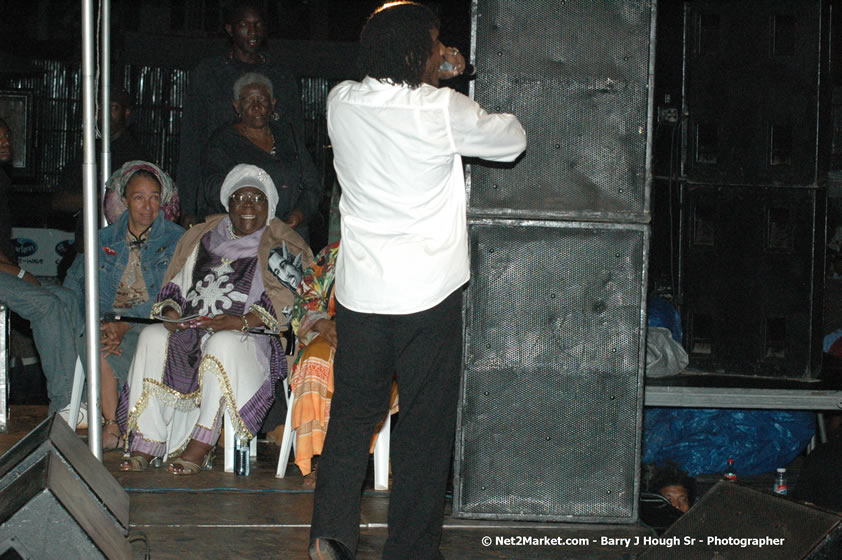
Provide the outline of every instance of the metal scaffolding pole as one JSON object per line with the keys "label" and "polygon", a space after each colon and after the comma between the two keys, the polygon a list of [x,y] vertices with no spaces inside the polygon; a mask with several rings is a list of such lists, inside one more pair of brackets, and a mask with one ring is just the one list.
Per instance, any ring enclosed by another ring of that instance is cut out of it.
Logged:
{"label": "metal scaffolding pole", "polygon": [[98,259],[97,234],[98,228],[95,132],[96,119],[95,112],[95,33],[93,0],[82,0],[82,70],[83,92],[83,202],[84,230],[85,310],[88,395],[88,442],[90,451],[102,462],[101,428],[100,421],[101,416],[99,350],[100,338],[99,334]]}
{"label": "metal scaffolding pole", "polygon": [[[100,69],[101,103],[100,107],[101,119],[101,153],[100,166],[101,186],[100,190],[101,200],[104,200],[106,185],[112,170],[110,142],[110,118],[111,112],[110,105],[110,96],[111,80],[110,71],[111,67],[110,58],[110,0],[100,0],[101,12],[101,22],[100,31],[101,35],[100,48]],[[102,226],[106,225],[103,203],[101,219]]]}

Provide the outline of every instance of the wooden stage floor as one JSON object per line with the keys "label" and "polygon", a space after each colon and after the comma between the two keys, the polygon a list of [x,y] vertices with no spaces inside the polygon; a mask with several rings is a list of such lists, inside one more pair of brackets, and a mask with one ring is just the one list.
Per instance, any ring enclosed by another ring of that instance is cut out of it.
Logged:
{"label": "wooden stage floor", "polygon": [[[252,464],[252,473],[247,478],[222,472],[220,456],[215,470],[190,477],[176,477],[159,468],[143,473],[124,473],[117,470],[121,455],[118,451],[106,454],[104,464],[130,495],[130,537],[142,533],[148,538],[152,560],[223,559],[307,559],[307,547],[313,499],[313,491],[305,487],[296,466],[291,465],[285,479],[274,478],[278,448],[268,444],[259,444],[257,462]],[[441,550],[447,560],[496,559],[595,559],[633,559],[644,550],[642,546],[601,544],[603,538],[635,538],[653,534],[642,525],[541,524],[456,519],[446,515]],[[360,544],[357,555],[358,560],[378,560],[387,533],[386,524],[389,493],[366,490],[363,497]],[[0,433],[0,455],[7,450],[46,417],[46,406],[12,406],[8,433]],[[496,544],[497,538],[515,537],[508,542],[556,538],[586,540],[588,544],[565,546],[547,544],[521,545]],[[145,548],[140,540],[133,543],[134,558],[143,559]],[[493,539],[490,547],[482,544],[484,536]],[[374,488],[370,479],[365,488]]]}

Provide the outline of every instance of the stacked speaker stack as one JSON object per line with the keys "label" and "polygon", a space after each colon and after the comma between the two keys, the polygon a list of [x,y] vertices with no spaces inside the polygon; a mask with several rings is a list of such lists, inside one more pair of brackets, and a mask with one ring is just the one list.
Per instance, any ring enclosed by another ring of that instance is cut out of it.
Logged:
{"label": "stacked speaker stack", "polygon": [[683,133],[680,188],[681,214],[679,285],[686,348],[690,355],[690,366],[704,371],[770,377],[809,378],[818,374],[821,356],[821,316],[826,218],[825,180],[830,154],[830,4],[829,0],[728,2],[708,0],[685,1],[683,63],[684,116],[679,124]]}
{"label": "stacked speaker stack", "polygon": [[527,130],[528,146],[525,155],[512,165],[471,164],[468,199],[472,279],[466,295],[463,371],[456,448],[453,515],[464,518],[619,523],[636,521],[637,511],[648,252],[653,61],[655,5],[649,0],[534,0],[476,0],[473,9],[474,60],[478,73],[471,93],[489,111],[515,113]]}

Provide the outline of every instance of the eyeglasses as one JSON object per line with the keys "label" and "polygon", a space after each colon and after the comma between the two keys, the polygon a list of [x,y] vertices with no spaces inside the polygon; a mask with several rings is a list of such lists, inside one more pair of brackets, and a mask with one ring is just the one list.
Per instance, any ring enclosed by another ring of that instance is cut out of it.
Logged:
{"label": "eyeglasses", "polygon": [[261,193],[236,193],[231,196],[229,200],[239,205],[250,203],[256,206],[261,206],[267,203],[267,197]]}

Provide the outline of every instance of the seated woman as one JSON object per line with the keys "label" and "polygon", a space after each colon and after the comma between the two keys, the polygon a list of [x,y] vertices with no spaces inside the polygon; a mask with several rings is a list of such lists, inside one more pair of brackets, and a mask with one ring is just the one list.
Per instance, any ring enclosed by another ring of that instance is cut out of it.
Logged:
{"label": "seated woman", "polygon": [[274,331],[287,322],[284,314],[292,311],[294,287],[275,277],[266,265],[270,249],[283,246],[307,267],[313,258],[304,241],[284,223],[272,217],[279,197],[268,173],[253,165],[236,165],[224,180],[219,197],[228,214],[209,217],[206,222],[190,229],[180,241],[167,274],[168,283],[162,288],[152,312],[166,318],[166,322],[143,329],[117,414],[129,437],[130,457],[120,465],[121,470],[145,471],[154,457],[179,457],[168,464],[172,474],[195,474],[210,464],[225,412],[229,414],[237,435],[253,438],[274,398],[274,383],[287,373],[284,351],[277,337],[249,334],[249,329],[262,326]]}
{"label": "seated woman", "polygon": [[[130,170],[146,162],[138,161],[129,161],[120,168],[114,171],[106,184],[106,189],[103,202],[103,212],[109,225],[115,223],[123,213],[127,210],[127,206],[123,200],[121,193],[125,188],[125,174],[124,169]],[[160,208],[167,220],[177,223],[180,215],[180,199],[177,188],[168,175],[163,174],[166,185],[163,189],[164,193]]]}
{"label": "seated woman", "polygon": [[[111,188],[120,196],[122,204],[128,208],[115,223],[98,231],[99,287],[99,307],[101,313],[111,312],[126,317],[149,317],[155,297],[163,284],[164,275],[184,229],[165,218],[161,208],[170,201],[174,191],[174,185],[170,177],[154,164],[142,161],[129,161],[113,174]],[[119,392],[126,380],[141,328],[128,322],[104,321],[100,323],[100,356],[102,412],[104,424],[102,443],[105,450],[115,449],[122,445],[122,435],[115,419]],[[79,312],[84,317],[85,294],[84,283],[84,255],[78,254],[69,269],[63,285],[77,293]],[[84,360],[83,340],[79,339],[79,351]],[[68,401],[70,396],[68,388],[66,397]]]}
{"label": "seated woman", "polygon": [[275,214],[308,240],[307,225],[311,217],[317,212],[322,193],[322,186],[314,165],[304,143],[303,131],[297,130],[289,116],[277,114],[272,82],[262,73],[246,73],[234,83],[232,101],[237,117],[236,123],[223,125],[210,137],[202,153],[202,187],[197,199],[199,217],[222,211],[219,202],[219,190],[223,179],[235,164],[246,163],[261,167],[270,175],[280,194]]}
{"label": "seated woman", "polygon": [[[334,354],[337,342],[335,320],[334,277],[339,241],[324,248],[316,257],[311,268],[306,271],[299,286],[292,318],[292,325],[297,337],[298,355],[290,380],[291,389],[295,398],[292,409],[291,429],[295,430],[296,443],[295,462],[305,477],[309,477],[307,484],[313,485],[315,472],[311,465],[313,456],[321,454],[330,417],[330,404],[333,394],[333,372]],[[397,384],[393,382],[390,415],[398,411]],[[372,451],[379,431],[379,427],[370,443]]]}

